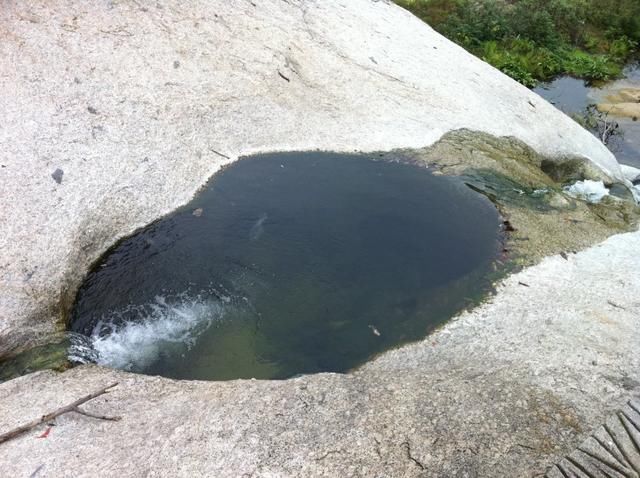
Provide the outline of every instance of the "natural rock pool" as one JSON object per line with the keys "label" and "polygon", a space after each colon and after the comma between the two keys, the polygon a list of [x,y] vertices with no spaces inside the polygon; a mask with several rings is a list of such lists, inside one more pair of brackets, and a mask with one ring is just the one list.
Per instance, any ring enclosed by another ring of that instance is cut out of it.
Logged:
{"label": "natural rock pool", "polygon": [[142,373],[187,379],[284,378],[304,373],[345,371],[359,365],[385,349],[420,338],[488,290],[495,259],[501,248],[500,217],[491,203],[455,178],[434,176],[427,168],[362,156],[321,153],[279,153],[244,158],[215,175],[191,203],[117,244],[94,268],[79,291],[70,319],[70,329],[75,332],[73,358]]}

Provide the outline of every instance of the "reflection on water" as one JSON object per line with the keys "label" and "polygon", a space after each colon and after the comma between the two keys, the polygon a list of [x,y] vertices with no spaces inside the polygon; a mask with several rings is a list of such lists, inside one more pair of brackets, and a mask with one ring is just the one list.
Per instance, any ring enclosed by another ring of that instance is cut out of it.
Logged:
{"label": "reflection on water", "polygon": [[188,379],[281,378],[303,373],[348,370],[391,346],[421,338],[489,287],[487,277],[499,247],[499,217],[491,204],[454,178],[434,177],[426,168],[371,160],[363,157],[321,153],[268,154],[238,161],[219,173],[190,204],[117,245],[92,272],[81,289],[72,316],[72,330],[83,335],[76,355],[82,355],[92,343],[90,361],[133,371]]}
{"label": "reflection on water", "polygon": [[544,83],[535,88],[534,91],[559,109],[567,114],[579,113],[585,110],[587,106],[595,102],[588,96],[592,88],[583,80],[565,76],[548,83]]}
{"label": "reflection on water", "polygon": [[[640,63],[636,63],[626,67],[623,74],[625,78],[602,85],[587,85],[585,81],[569,77],[561,77],[549,83],[543,84],[534,89],[535,92],[569,115],[582,114],[589,105],[605,102],[605,98],[613,92],[622,88],[640,88]],[[634,166],[640,168],[640,121],[634,121],[629,118],[615,118],[619,125],[623,135],[618,141],[614,141],[610,146],[620,163]]]}

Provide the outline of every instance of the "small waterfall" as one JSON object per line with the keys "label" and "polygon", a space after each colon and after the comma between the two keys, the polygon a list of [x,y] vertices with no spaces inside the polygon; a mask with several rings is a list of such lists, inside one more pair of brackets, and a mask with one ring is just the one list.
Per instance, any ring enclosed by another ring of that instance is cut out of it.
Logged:
{"label": "small waterfall", "polygon": [[[152,303],[136,306],[130,306],[123,310],[114,311],[98,320],[90,336],[72,333],[69,360],[78,363],[92,363],[130,371],[140,371],[151,365],[162,356],[179,356],[194,345],[199,335],[215,321],[221,319],[224,314],[224,307],[218,299],[203,299],[199,297],[192,297],[186,295],[170,298],[158,295]],[[133,315],[137,320],[130,320]],[[128,320],[122,320],[125,315]]]}

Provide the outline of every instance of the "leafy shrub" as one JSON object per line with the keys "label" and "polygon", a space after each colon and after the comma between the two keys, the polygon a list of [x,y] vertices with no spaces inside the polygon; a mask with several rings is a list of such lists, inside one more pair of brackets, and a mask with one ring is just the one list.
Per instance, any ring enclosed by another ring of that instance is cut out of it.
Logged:
{"label": "leafy shrub", "polygon": [[542,46],[553,47],[559,43],[560,37],[556,29],[556,25],[550,13],[545,9],[540,7],[540,2],[536,0],[524,0],[515,3],[510,14],[510,24],[513,25],[513,33],[519,38],[523,38]]}
{"label": "leafy shrub", "polygon": [[621,37],[612,41],[609,47],[609,54],[616,59],[621,59],[623,60],[629,57],[633,51],[638,47],[638,43],[626,36]]}
{"label": "leafy shrub", "polygon": [[578,77],[584,78],[588,80],[607,80],[620,74],[621,70],[620,66],[615,63],[608,57],[604,55],[594,55],[586,53],[577,49],[574,49],[569,51],[565,51],[563,64],[564,70],[568,73]]}
{"label": "leafy shrub", "polygon": [[622,65],[638,52],[640,43],[640,0],[397,0],[395,1],[429,23],[441,33],[527,86],[532,86],[536,80],[547,80],[559,74],[567,73],[590,80],[605,80],[620,74]]}

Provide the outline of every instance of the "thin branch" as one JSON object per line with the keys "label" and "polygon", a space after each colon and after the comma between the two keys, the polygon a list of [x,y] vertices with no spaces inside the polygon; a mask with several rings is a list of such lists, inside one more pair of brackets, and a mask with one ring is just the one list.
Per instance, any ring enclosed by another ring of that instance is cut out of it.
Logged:
{"label": "thin branch", "polygon": [[232,159],[227,155],[226,155],[210,147],[208,149],[215,154],[226,159]]}
{"label": "thin branch", "polygon": [[38,466],[35,471],[31,474],[29,478],[35,478],[42,469],[43,469],[44,465],[45,464],[42,464]]}
{"label": "thin branch", "polygon": [[619,309],[624,310],[626,311],[627,309],[625,307],[621,306],[610,300],[608,300],[607,303],[613,307]]}
{"label": "thin branch", "polygon": [[81,415],[82,415],[100,420],[109,421],[118,421],[122,419],[122,417],[120,416],[109,416],[94,414],[86,411],[79,408],[76,408],[72,410],[72,411]]}
{"label": "thin branch", "polygon": [[[41,424],[49,421],[63,414],[70,412],[76,412],[84,415],[91,416],[95,418],[100,418],[94,415],[91,415],[86,412],[81,411],[78,407],[83,404],[103,394],[108,393],[109,390],[119,384],[117,382],[85,396],[66,406],[60,408],[51,413],[45,415],[28,423],[6,433],[0,435],[0,444],[12,439],[24,433]],[[111,418],[103,418],[106,419],[113,419],[117,417],[113,417]]]}
{"label": "thin branch", "polygon": [[282,73],[278,70],[277,72],[280,77],[286,81],[289,82],[291,81],[290,78],[289,78]]}

